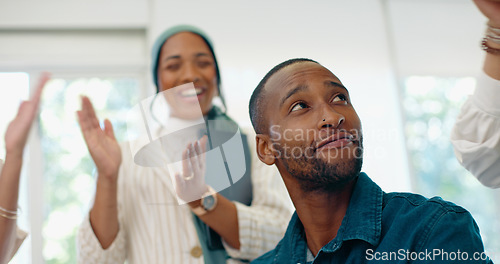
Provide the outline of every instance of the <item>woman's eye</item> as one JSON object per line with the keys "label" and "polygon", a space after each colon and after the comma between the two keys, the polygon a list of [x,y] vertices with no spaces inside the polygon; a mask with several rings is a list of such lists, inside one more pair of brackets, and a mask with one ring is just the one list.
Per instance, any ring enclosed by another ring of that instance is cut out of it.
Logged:
{"label": "woman's eye", "polygon": [[308,106],[304,103],[300,102],[296,104],[295,104],[290,111],[291,112],[292,112],[306,108]]}
{"label": "woman's eye", "polygon": [[198,64],[198,66],[202,68],[207,67],[212,65],[214,64],[210,61],[199,61]]}
{"label": "woman's eye", "polygon": [[333,100],[333,102],[347,102],[347,97],[343,94],[339,94],[335,96]]}
{"label": "woman's eye", "polygon": [[179,69],[180,68],[180,64],[174,63],[176,64],[170,64],[165,67],[166,70],[170,71],[174,71]]}

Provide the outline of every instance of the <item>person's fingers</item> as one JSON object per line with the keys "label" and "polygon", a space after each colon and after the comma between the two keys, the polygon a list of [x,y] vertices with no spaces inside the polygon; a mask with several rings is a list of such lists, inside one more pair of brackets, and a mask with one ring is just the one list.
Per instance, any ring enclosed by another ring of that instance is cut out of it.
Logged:
{"label": "person's fingers", "polygon": [[25,116],[27,114],[27,110],[28,110],[30,106],[30,102],[28,101],[22,101],[20,105],[19,106],[18,111],[16,117],[17,118],[23,116]]}
{"label": "person's fingers", "polygon": [[191,174],[191,170],[189,167],[189,146],[183,151],[182,156],[182,161],[183,173],[182,171],[183,177],[189,177]]}
{"label": "person's fingers", "polygon": [[83,133],[84,129],[84,124],[83,124],[84,122],[82,118],[82,114],[81,110],[77,110],[79,111],[76,111],[77,120],[79,124],[80,128],[80,129]]}
{"label": "person's fingers", "polygon": [[37,111],[36,107],[32,101],[23,101],[20,105],[16,116],[15,119],[22,123],[24,127],[29,129],[31,126],[34,119],[36,115]]}
{"label": "person's fingers", "polygon": [[82,107],[81,110],[77,111],[78,122],[79,122],[83,137],[87,143],[92,137],[96,138],[100,138],[103,132],[95,115],[89,112],[92,108],[91,104],[87,97],[83,96],[81,98]]}
{"label": "person's fingers", "polygon": [[196,141],[195,144],[190,144],[189,149],[190,155],[189,159],[191,166],[191,168],[193,172],[195,177],[198,177],[199,175],[200,168],[198,159],[199,157],[195,149]]}
{"label": "person's fingers", "polygon": [[208,138],[205,134],[201,139],[196,142],[196,146],[198,158],[198,164],[199,172],[201,172],[201,174],[204,174],[205,169],[206,155],[206,146]]}
{"label": "person's fingers", "polygon": [[112,124],[109,120],[110,119],[105,119],[104,122],[104,131],[106,135],[114,140],[116,140],[114,133],[114,130]]}
{"label": "person's fingers", "polygon": [[205,135],[200,139],[201,151],[202,151],[201,158],[202,158],[204,162],[205,161],[207,148],[208,137],[209,136]]}
{"label": "person's fingers", "polygon": [[29,114],[30,103],[27,101],[23,101],[19,106],[17,113],[14,119],[9,123],[9,127],[15,127],[16,133],[20,133],[23,135],[27,134],[28,131],[31,126],[31,121]]}
{"label": "person's fingers", "polygon": [[82,133],[84,133],[84,134],[91,129],[91,127],[89,119],[87,113],[87,107],[84,102],[84,98],[82,96],[81,100],[81,104],[82,104],[81,108],[82,109],[77,111],[78,122],[79,122]]}
{"label": "person's fingers", "polygon": [[82,96],[82,109],[85,116],[88,120],[89,124],[92,128],[100,128],[99,121],[99,119],[98,119],[93,106],[89,98],[85,96]]}
{"label": "person's fingers", "polygon": [[200,142],[202,153],[205,153],[207,148],[208,137],[209,136],[205,135],[200,139]]}
{"label": "person's fingers", "polygon": [[81,112],[82,120],[86,120],[85,121],[89,119],[89,115],[88,112],[90,111],[89,108],[89,103],[88,105],[87,100],[88,98],[84,96],[81,96]]}
{"label": "person's fingers", "polygon": [[196,140],[194,147],[196,154],[197,166],[198,170],[200,170],[202,166],[203,162],[201,159],[202,159],[202,153],[203,155],[202,149],[200,145],[200,140],[198,140],[197,142]]}
{"label": "person's fingers", "polygon": [[34,105],[35,109],[37,109],[41,98],[41,96],[43,89],[48,81],[49,81],[51,76],[50,73],[46,72],[43,72],[40,77],[36,88],[30,100],[31,101],[35,104]]}
{"label": "person's fingers", "polygon": [[93,131],[90,126],[88,121],[82,111],[77,111],[77,117],[81,132],[84,139],[87,144],[88,144],[89,140],[92,136],[91,136]]}
{"label": "person's fingers", "polygon": [[89,118],[90,124],[94,127],[100,128],[99,119],[96,114],[92,103],[88,97],[85,97],[86,105],[87,105],[88,113],[87,113]]}
{"label": "person's fingers", "polygon": [[175,173],[174,178],[175,184],[175,188],[174,186],[178,198],[184,200],[183,198],[185,194],[186,188],[186,182],[180,173]]}
{"label": "person's fingers", "polygon": [[184,180],[181,174],[179,173],[175,173],[174,177],[175,183],[175,188],[178,194],[180,194],[180,192],[182,192],[184,184]]}
{"label": "person's fingers", "polygon": [[193,145],[193,148],[195,153],[194,153],[196,156],[201,154],[201,148],[199,143],[199,139],[198,141],[197,139]]}

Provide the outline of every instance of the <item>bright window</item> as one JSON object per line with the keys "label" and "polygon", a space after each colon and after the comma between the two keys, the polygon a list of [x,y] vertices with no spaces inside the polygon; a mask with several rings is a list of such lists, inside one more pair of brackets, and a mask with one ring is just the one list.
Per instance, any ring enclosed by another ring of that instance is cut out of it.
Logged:
{"label": "bright window", "polygon": [[476,83],[475,78],[446,78],[413,76],[405,79],[404,102],[404,109],[406,118],[405,131],[411,166],[416,191],[428,197],[439,196],[446,200],[451,201],[465,208],[471,212],[479,226],[485,247],[487,252],[496,253],[500,247],[500,238],[497,234],[500,229],[500,222],[493,219],[498,219],[499,207],[494,191],[483,186],[466,170],[458,162],[454,154],[450,139],[451,129],[460,110],[468,95],[472,94]]}
{"label": "bright window", "polygon": [[75,112],[80,108],[80,95],[86,95],[92,100],[98,116],[101,121],[106,117],[112,122],[119,142],[125,138],[126,121],[127,111],[141,98],[141,83],[138,78],[122,78],[118,77],[106,78],[55,78],[49,82],[45,88],[42,100],[40,118],[40,125],[43,167],[43,198],[44,202],[42,235],[43,239],[43,256],[46,264],[67,263],[76,263],[76,235],[78,227],[89,209],[89,204],[93,199],[93,194],[95,189],[94,164],[89,154],[80,131]]}

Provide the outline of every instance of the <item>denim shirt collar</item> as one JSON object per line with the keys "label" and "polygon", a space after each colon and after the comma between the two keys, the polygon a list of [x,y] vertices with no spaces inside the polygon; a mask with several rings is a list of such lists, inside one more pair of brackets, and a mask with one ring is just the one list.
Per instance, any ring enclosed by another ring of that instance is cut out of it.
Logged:
{"label": "denim shirt collar", "polygon": [[350,203],[338,234],[340,234],[343,241],[355,239],[363,240],[374,246],[378,245],[381,236],[382,214],[383,192],[380,187],[376,184],[364,173],[360,173],[351,197]]}
{"label": "denim shirt collar", "polygon": [[[378,245],[381,235],[381,223],[382,213],[383,191],[364,173],[360,173],[353,190],[348,208],[335,238],[322,248],[321,251],[328,252],[334,252],[341,246],[343,241],[358,239],[363,240],[374,246]],[[295,211],[290,222],[288,233],[290,239],[287,244],[296,249],[291,251],[294,259],[298,260],[304,258],[307,248],[303,226]]]}

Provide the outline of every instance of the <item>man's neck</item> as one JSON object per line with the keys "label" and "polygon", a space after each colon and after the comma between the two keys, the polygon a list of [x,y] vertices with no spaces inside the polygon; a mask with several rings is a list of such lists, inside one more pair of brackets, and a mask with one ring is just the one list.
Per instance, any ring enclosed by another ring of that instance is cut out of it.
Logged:
{"label": "man's neck", "polygon": [[290,178],[285,181],[287,188],[296,188],[295,192],[289,192],[296,209],[299,218],[303,224],[306,236],[308,248],[310,249],[315,257],[320,249],[335,238],[340,227],[347,210],[354,185],[356,180],[350,181],[343,189],[329,193],[306,193],[301,190],[299,183],[294,179]]}

